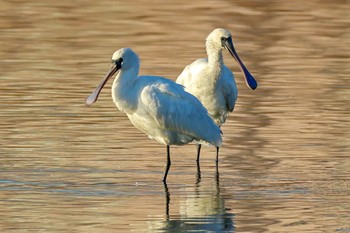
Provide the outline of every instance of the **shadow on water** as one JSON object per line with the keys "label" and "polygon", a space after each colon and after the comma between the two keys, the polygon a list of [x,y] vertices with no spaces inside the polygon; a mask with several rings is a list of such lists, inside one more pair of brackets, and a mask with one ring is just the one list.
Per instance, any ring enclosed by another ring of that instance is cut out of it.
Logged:
{"label": "shadow on water", "polygon": [[166,183],[164,183],[165,205],[165,219],[157,229],[160,232],[234,232],[235,228],[233,219],[234,215],[231,211],[231,209],[225,207],[225,201],[220,191],[218,166],[216,166],[215,184],[214,188],[201,184],[201,177],[200,166],[197,162],[197,177],[194,189],[186,193],[185,200],[180,201],[180,215],[171,214],[170,201],[171,203],[171,193]]}

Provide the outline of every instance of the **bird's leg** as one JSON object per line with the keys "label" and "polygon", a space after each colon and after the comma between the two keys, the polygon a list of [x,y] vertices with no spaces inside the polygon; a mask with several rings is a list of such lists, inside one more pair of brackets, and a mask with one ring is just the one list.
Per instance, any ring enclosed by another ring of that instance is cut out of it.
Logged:
{"label": "bird's leg", "polygon": [[[216,147],[216,165],[218,168],[218,163],[219,159],[218,161],[219,153],[219,147]],[[221,126],[218,127],[221,129]],[[220,129],[221,133],[222,135],[222,132]]]}
{"label": "bird's leg", "polygon": [[196,159],[197,163],[197,167],[199,165],[199,161],[201,148],[201,144],[198,143],[197,146],[197,161]]}
{"label": "bird's leg", "polygon": [[166,183],[165,181],[164,183],[165,198],[166,202],[166,216],[168,221],[169,219],[169,209],[170,199],[170,195],[167,184]]}
{"label": "bird's leg", "polygon": [[216,163],[218,163],[219,151],[219,147],[216,147]]}
{"label": "bird's leg", "polygon": [[165,172],[164,174],[163,181],[166,185],[166,179],[171,165],[170,154],[170,147],[171,146],[167,145],[167,163]]}
{"label": "bird's leg", "polygon": [[219,170],[218,165],[219,167],[218,162],[216,162],[216,167],[215,178],[218,184],[219,180]]}
{"label": "bird's leg", "polygon": [[196,184],[200,183],[201,179],[201,174],[200,165],[197,161],[197,179]]}

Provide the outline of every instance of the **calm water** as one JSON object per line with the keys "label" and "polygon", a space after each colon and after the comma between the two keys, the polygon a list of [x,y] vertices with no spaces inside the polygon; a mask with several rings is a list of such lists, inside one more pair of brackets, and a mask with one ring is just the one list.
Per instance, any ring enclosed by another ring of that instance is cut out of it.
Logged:
{"label": "calm water", "polygon": [[[148,1],[25,1],[0,1],[0,89],[1,93],[0,206],[0,232],[350,232],[350,78],[350,6],[349,1],[203,1],[199,4],[180,0],[165,4],[162,0]],[[172,152],[172,164],[166,188],[161,181],[165,164],[165,147],[152,141],[132,126],[126,117],[115,108],[107,87],[93,108],[85,108],[84,101],[102,78],[108,67],[112,53],[122,47],[132,47],[142,58],[141,73],[161,75],[174,80],[186,64],[205,56],[204,39],[215,27],[225,27],[231,31],[238,53],[261,86],[255,91],[248,90],[233,59],[225,52],[225,61],[236,74],[239,91],[239,99],[234,113],[223,128],[224,138],[218,175],[215,166],[215,148],[204,147],[199,176],[195,162],[195,146],[173,147]]]}

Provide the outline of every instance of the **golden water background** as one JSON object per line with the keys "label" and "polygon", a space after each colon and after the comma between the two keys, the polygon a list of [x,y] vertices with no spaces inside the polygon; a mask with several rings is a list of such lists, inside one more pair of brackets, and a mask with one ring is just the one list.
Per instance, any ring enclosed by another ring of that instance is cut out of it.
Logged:
{"label": "golden water background", "polygon": [[[350,232],[350,116],[350,14],[350,2],[341,0],[279,1],[160,1],[81,1],[0,1],[0,134],[1,138],[0,159],[0,232],[242,232]],[[168,179],[168,187],[164,187],[161,181],[166,159],[164,146],[158,144],[133,127],[124,114],[118,111],[111,100],[108,84],[93,108],[85,108],[84,100],[102,78],[109,65],[112,53],[122,47],[131,47],[138,53],[142,61],[140,73],[165,76],[174,80],[186,64],[205,56],[204,39],[216,26],[230,29],[238,54],[261,85],[254,92],[248,89],[238,68],[228,53],[224,52],[225,63],[234,71],[239,90],[239,97],[235,111],[223,127],[224,143],[220,155],[219,178],[215,171],[215,149],[207,146],[202,149],[201,176],[199,180],[195,163],[195,145],[172,148],[172,166]]]}

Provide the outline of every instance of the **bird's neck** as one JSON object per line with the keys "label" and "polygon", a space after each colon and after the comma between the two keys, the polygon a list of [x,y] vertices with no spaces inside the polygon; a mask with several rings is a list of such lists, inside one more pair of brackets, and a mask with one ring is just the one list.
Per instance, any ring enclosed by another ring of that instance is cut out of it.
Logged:
{"label": "bird's neck", "polygon": [[135,89],[135,83],[138,76],[138,73],[139,69],[130,69],[126,70],[122,70],[119,72],[114,80],[112,87],[112,95],[113,101],[116,105],[120,111],[127,113],[132,113],[137,105],[137,99],[136,95],[137,91],[133,89]]}
{"label": "bird's neck", "polygon": [[222,49],[209,43],[208,43],[206,47],[208,58],[208,71],[211,75],[209,76],[213,77],[214,80],[212,81],[216,81],[219,78],[221,71],[223,63]]}

